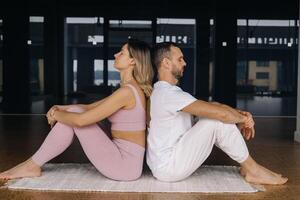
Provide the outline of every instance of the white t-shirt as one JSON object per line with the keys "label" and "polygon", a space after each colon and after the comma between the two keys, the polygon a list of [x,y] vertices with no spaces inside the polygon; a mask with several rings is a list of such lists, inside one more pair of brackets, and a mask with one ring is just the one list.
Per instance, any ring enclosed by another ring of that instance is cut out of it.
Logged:
{"label": "white t-shirt", "polygon": [[150,114],[151,118],[150,125],[148,129],[147,144],[147,163],[152,171],[165,166],[168,162],[174,146],[186,131],[192,127],[192,115],[188,113],[180,111],[185,107],[197,100],[197,99],[188,93],[183,91],[179,86],[172,85],[165,81],[159,81],[154,84],[154,88],[150,98],[151,99]]}

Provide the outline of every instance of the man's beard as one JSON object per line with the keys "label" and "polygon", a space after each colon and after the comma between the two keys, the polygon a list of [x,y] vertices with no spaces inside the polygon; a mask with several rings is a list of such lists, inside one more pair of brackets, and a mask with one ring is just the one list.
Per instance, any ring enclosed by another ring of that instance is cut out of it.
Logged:
{"label": "man's beard", "polygon": [[178,84],[183,75],[183,72],[177,69],[175,68],[177,67],[173,67],[173,70],[171,72],[173,76],[177,81],[177,85]]}

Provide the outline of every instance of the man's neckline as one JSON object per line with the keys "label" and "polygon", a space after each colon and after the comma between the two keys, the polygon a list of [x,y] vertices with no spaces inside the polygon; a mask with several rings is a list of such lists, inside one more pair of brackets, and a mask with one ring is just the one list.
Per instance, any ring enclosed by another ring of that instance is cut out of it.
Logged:
{"label": "man's neckline", "polygon": [[168,85],[172,85],[172,84],[166,81],[162,80],[158,81],[157,82],[157,83],[168,84]]}
{"label": "man's neckline", "polygon": [[162,80],[158,81],[153,85],[163,85],[172,86],[179,87],[176,85],[174,85],[166,81]]}

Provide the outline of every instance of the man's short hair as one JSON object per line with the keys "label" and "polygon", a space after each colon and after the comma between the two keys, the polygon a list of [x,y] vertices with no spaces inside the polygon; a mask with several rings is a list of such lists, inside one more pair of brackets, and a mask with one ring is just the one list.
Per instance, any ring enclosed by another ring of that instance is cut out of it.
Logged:
{"label": "man's short hair", "polygon": [[165,58],[171,58],[171,54],[170,54],[172,45],[174,47],[178,47],[176,43],[172,42],[161,42],[163,43],[158,43],[155,45],[154,46],[152,50],[152,61],[153,67],[154,65],[157,70],[159,68],[164,57]]}

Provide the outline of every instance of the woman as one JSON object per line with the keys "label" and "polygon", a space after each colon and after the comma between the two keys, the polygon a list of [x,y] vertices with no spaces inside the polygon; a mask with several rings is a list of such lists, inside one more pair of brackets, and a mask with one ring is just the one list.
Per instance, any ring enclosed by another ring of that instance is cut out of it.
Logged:
{"label": "woman", "polygon": [[[110,179],[126,181],[134,180],[140,177],[142,171],[145,149],[146,109],[146,97],[150,96],[152,89],[151,84],[153,76],[153,72],[150,55],[150,47],[144,42],[130,38],[127,43],[122,47],[121,51],[114,55],[115,59],[114,67],[120,71],[121,83],[121,87],[111,95],[102,100],[86,105],[80,104],[76,105],[54,106],[48,111],[47,115],[48,123],[53,127],[38,151],[29,159],[13,168],[0,174],[0,179],[10,179],[41,176],[41,166],[53,158],[60,154],[72,143],[74,135],[77,136],[84,151],[88,158],[98,171]],[[100,127],[96,123],[106,118],[111,122],[111,129],[112,139],[110,139]]]}

